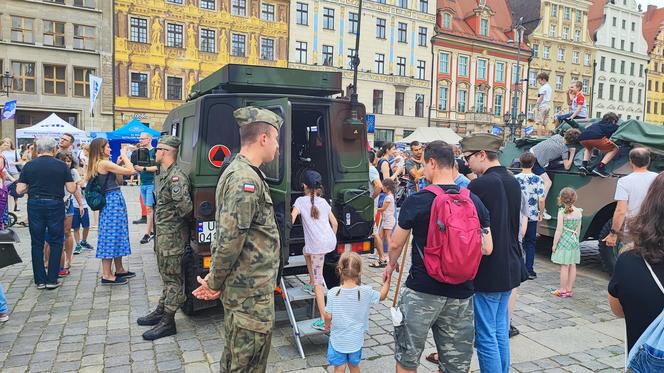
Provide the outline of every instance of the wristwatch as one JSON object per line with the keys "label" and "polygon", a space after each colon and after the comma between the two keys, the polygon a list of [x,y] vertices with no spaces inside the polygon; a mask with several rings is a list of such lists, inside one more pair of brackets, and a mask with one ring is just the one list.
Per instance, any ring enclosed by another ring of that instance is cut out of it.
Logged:
{"label": "wristwatch", "polygon": [[146,172],[146,168],[147,167],[143,166],[143,172]]}

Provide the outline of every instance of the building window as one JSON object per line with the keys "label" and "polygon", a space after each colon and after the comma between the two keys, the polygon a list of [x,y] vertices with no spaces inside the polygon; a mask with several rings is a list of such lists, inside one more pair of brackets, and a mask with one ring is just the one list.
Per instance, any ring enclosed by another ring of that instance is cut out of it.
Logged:
{"label": "building window", "polygon": [[611,73],[615,73],[615,69],[616,61],[615,59],[611,59],[610,71]]}
{"label": "building window", "polygon": [[274,60],[274,39],[262,38],[261,41],[261,59],[264,60],[268,60],[270,61]]}
{"label": "building window", "polygon": [[403,116],[404,114],[404,96],[405,96],[404,92],[395,92],[395,115],[398,115]]}
{"label": "building window", "polygon": [[246,52],[246,36],[241,34],[231,34],[231,55],[234,56],[244,57]]}
{"label": "building window", "polygon": [[582,82],[583,86],[582,91],[585,95],[588,95],[590,91],[590,84],[588,79],[583,79]]}
{"label": "building window", "polygon": [[494,99],[494,115],[497,116],[501,116],[503,113],[503,95],[501,94],[495,94]]}
{"label": "building window", "polygon": [[380,39],[385,39],[386,37],[386,31],[385,33],[386,27],[386,20],[381,18],[377,18],[376,21],[376,37]]}
{"label": "building window", "polygon": [[597,94],[599,99],[603,99],[603,95],[604,83],[599,82],[598,85]]}
{"label": "building window", "polygon": [[615,42],[616,40],[613,36],[611,39],[611,48],[615,48]]}
{"label": "building window", "polygon": [[558,51],[557,60],[563,62],[565,58],[565,49],[563,48],[558,48]]}
{"label": "building window", "polygon": [[394,138],[394,130],[388,129],[376,129],[375,132],[374,137],[374,141],[377,142],[393,142]]}
{"label": "building window", "polygon": [[624,31],[626,28],[626,20],[623,19],[621,23],[622,23],[622,25],[621,27]]}
{"label": "building window", "polygon": [[635,64],[633,61],[630,66],[630,76],[634,76],[635,72]]}
{"label": "building window", "polygon": [[557,29],[556,25],[550,25],[549,36],[552,37],[556,37],[557,35]]}
{"label": "building window", "polygon": [[640,64],[639,77],[643,77],[644,69],[644,68],[643,64]]}
{"label": "building window", "polygon": [[443,13],[443,28],[447,29],[451,29],[452,18],[451,14],[447,13]]}
{"label": "building window", "polygon": [[551,17],[557,17],[558,13],[558,5],[554,4],[551,4],[551,11],[550,13]]}
{"label": "building window", "polygon": [[130,33],[129,38],[131,42],[146,43],[148,42],[147,33],[148,27],[147,23],[147,19],[142,18],[130,17]]}
{"label": "building window", "polygon": [[466,112],[467,91],[463,89],[458,91],[457,96],[457,112],[464,113]]}
{"label": "building window", "polygon": [[57,47],[65,47],[65,25],[63,22],[49,21],[44,20],[44,45],[47,45]]}
{"label": "building window", "polygon": [[94,69],[86,68],[74,67],[74,78],[73,82],[74,86],[74,90],[73,95],[76,97],[89,97],[90,93],[89,88],[89,75],[92,74],[94,75]]}
{"label": "building window", "polygon": [[74,0],[74,6],[80,7],[91,8],[95,8],[95,0]]}
{"label": "building window", "polygon": [[637,104],[641,104],[642,102],[642,89],[638,89],[637,94]]}
{"label": "building window", "polygon": [[476,112],[479,113],[484,113],[486,110],[486,93],[482,91],[477,91],[476,94]]}
{"label": "building window", "polygon": [[459,56],[458,67],[458,75],[467,77],[468,75],[468,64],[469,58],[466,56]]}
{"label": "building window", "polygon": [[625,61],[623,61],[625,60],[621,61],[620,69],[620,73],[623,74],[625,74]]}
{"label": "building window", "polygon": [[347,57],[348,59],[348,67],[349,69],[353,69],[353,62],[354,58],[356,55],[355,49],[349,48]]}
{"label": "building window", "polygon": [[647,89],[648,91],[652,91],[652,80],[649,79],[648,82]]}
{"label": "building window", "polygon": [[307,62],[307,42],[296,41],[296,61],[297,63],[306,64]]}
{"label": "building window", "polygon": [[612,26],[615,27],[617,26],[617,19],[616,17],[612,17]]}
{"label": "building window", "polygon": [[[177,24],[167,23],[166,28],[167,32],[166,37],[166,46],[174,48],[183,48],[183,25]],[[193,45],[189,47],[194,47]]]}
{"label": "building window", "polygon": [[581,63],[580,62],[580,56],[578,51],[573,51],[572,59],[572,63],[577,64]]}
{"label": "building window", "polygon": [[441,111],[447,111],[448,109],[448,87],[439,87],[438,92],[438,110]]}
{"label": "building window", "polygon": [[600,71],[605,71],[605,63],[606,59],[603,55],[600,59],[600,67],[599,65]]}
{"label": "building window", "polygon": [[428,11],[428,0],[420,0],[419,3],[419,8],[420,12],[427,13]]}
{"label": "building window", "polygon": [[22,17],[12,16],[11,37],[11,42],[30,43],[34,43],[33,26],[34,20],[30,18],[26,18]]}
{"label": "building window", "polygon": [[184,1],[185,0],[166,0],[167,3],[177,4],[179,5],[183,5]]}
{"label": "building window", "polygon": [[66,95],[66,66],[52,65],[43,65],[44,73],[43,79],[44,85],[43,90],[44,94],[55,95]]}
{"label": "building window", "polygon": [[297,2],[296,5],[296,23],[299,25],[308,25],[308,4]]}
{"label": "building window", "polygon": [[544,46],[543,53],[543,58],[546,59],[550,59],[550,47],[548,46]]}
{"label": "building window", "polygon": [[35,93],[35,64],[30,62],[12,62],[12,70],[14,75],[14,79],[13,90],[16,92],[31,93]]}
{"label": "building window", "polygon": [[399,22],[398,25],[398,42],[405,43],[407,43],[407,25],[408,24]]}
{"label": "building window", "polygon": [[246,0],[232,0],[231,7],[231,14],[235,16],[246,16]]}
{"label": "building window", "polygon": [[633,98],[634,88],[630,87],[629,90],[628,97],[628,101],[629,103],[633,103]]}
{"label": "building window", "polygon": [[147,98],[148,86],[148,75],[144,73],[131,73],[130,76],[131,83],[130,84],[130,95],[133,97],[142,97]]}
{"label": "building window", "polygon": [[564,77],[561,75],[556,75],[556,90],[562,90],[563,88],[563,81]]}
{"label": "building window", "polygon": [[539,45],[537,44],[532,44],[532,53],[533,57],[538,57],[539,55]]}
{"label": "building window", "polygon": [[329,45],[323,45],[322,50],[322,59],[323,57],[322,64],[325,66],[332,66],[333,64],[333,53],[334,47]]}
{"label": "building window", "polygon": [[422,94],[416,94],[415,107],[415,116],[420,118],[424,116],[424,95]]}
{"label": "building window", "polygon": [[397,6],[401,8],[407,9],[408,7],[408,0],[397,0]]}
{"label": "building window", "polygon": [[349,12],[349,33],[353,34],[357,34],[358,30],[359,18],[359,13]]}
{"label": "building window", "polygon": [[497,62],[499,63],[496,63],[496,82],[504,82],[505,64],[501,62]]}
{"label": "building window", "polygon": [[425,27],[419,27],[418,32],[418,45],[421,46],[426,46],[427,44],[427,28]]}
{"label": "building window", "polygon": [[422,60],[418,60],[417,69],[417,79],[424,80],[426,79],[425,73],[426,67],[426,61]]}
{"label": "building window", "polygon": [[537,72],[533,71],[530,71],[529,76],[529,86],[531,87],[535,87],[537,83],[537,78],[536,80]]}
{"label": "building window", "polygon": [[215,0],[199,0],[199,4],[200,8],[208,10],[215,10],[216,8]]}
{"label": "building window", "polygon": [[401,76],[405,76],[406,74],[406,58],[404,57],[397,57],[397,75]]}
{"label": "building window", "polygon": [[200,39],[199,43],[200,45],[200,49],[202,52],[215,53],[216,51],[216,31],[208,29],[200,29]]}
{"label": "building window", "polygon": [[381,90],[373,90],[373,113],[376,114],[382,114],[383,110],[383,91]]}
{"label": "building window", "polygon": [[609,100],[613,100],[614,98],[614,93],[615,87],[612,83],[610,86],[609,84]]}
{"label": "building window", "polygon": [[384,65],[385,55],[380,53],[376,53],[375,56],[375,72],[379,74],[384,74]]}
{"label": "building window", "polygon": [[449,72],[449,54],[445,53],[440,53],[439,56],[439,73],[448,74]]}
{"label": "building window", "polygon": [[477,62],[477,72],[478,76],[477,79],[482,80],[486,80],[487,78],[487,67],[488,61],[483,59],[478,59]]}
{"label": "building window", "polygon": [[630,42],[630,52],[634,52],[634,42]]}
{"label": "building window", "polygon": [[590,66],[590,54],[586,53],[585,55],[584,53],[584,65],[586,66]]}
{"label": "building window", "polygon": [[564,7],[563,18],[565,20],[570,20],[571,18],[571,9],[568,7]]}
{"label": "building window", "polygon": [[89,50],[95,50],[96,42],[95,31],[95,27],[91,26],[79,25],[74,24],[74,49]]}
{"label": "building window", "polygon": [[180,77],[171,77],[167,77],[166,98],[168,100],[182,100],[182,95],[183,79]]}
{"label": "building window", "polygon": [[576,42],[580,42],[581,36],[581,31],[579,30],[575,30],[574,33],[574,41]]}
{"label": "building window", "polygon": [[488,36],[489,32],[489,20],[484,18],[480,19],[480,35],[484,36]]}
{"label": "building window", "polygon": [[563,27],[562,30],[562,39],[567,40],[569,37],[569,28],[567,27]]}
{"label": "building window", "polygon": [[625,50],[625,40],[621,40],[620,45],[621,45],[620,48],[621,50]]}
{"label": "building window", "polygon": [[265,20],[266,21],[275,21],[275,6],[272,4],[266,3],[262,3],[261,6],[261,19]]}
{"label": "building window", "polygon": [[521,79],[522,75],[522,67],[521,65],[517,66],[518,65],[513,65],[512,72],[512,78],[511,82],[516,82]]}
{"label": "building window", "polygon": [[323,13],[323,29],[332,30],[334,30],[334,24],[335,10],[331,8],[324,8]]}

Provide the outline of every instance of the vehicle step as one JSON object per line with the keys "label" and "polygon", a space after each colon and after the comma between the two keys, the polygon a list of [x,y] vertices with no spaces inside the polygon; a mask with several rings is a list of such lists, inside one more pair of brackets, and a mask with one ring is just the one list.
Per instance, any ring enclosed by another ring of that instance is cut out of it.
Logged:
{"label": "vehicle step", "polygon": [[312,324],[317,320],[318,320],[318,318],[314,318],[312,319],[302,320],[297,322],[298,329],[301,337],[315,335],[326,334],[327,332],[313,328]]}
{"label": "vehicle step", "polygon": [[315,296],[305,292],[301,285],[296,287],[290,287],[286,289],[286,291],[291,302],[295,302],[297,301],[315,299]]}

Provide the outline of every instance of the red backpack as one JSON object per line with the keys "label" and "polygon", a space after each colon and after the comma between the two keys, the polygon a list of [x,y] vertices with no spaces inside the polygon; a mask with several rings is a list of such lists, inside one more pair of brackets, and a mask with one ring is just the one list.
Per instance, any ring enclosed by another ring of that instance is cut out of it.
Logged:
{"label": "red backpack", "polygon": [[449,284],[458,284],[475,279],[482,255],[482,240],[480,222],[476,208],[470,196],[470,190],[463,188],[457,193],[447,193],[440,186],[430,185],[424,189],[435,194],[435,198],[431,207],[430,220],[424,252],[417,248],[423,259],[427,273],[438,282]]}

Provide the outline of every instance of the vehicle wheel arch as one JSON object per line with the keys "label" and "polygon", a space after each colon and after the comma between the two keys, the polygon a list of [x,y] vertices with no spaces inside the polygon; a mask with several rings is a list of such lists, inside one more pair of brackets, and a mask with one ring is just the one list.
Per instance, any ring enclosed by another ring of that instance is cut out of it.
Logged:
{"label": "vehicle wheel arch", "polygon": [[601,230],[607,221],[611,220],[613,216],[617,203],[614,201],[605,206],[595,213],[593,218],[583,238],[583,241],[590,239],[588,238],[600,239],[599,235]]}

